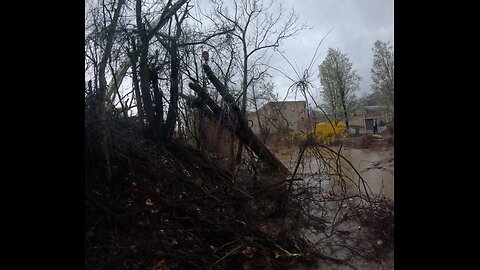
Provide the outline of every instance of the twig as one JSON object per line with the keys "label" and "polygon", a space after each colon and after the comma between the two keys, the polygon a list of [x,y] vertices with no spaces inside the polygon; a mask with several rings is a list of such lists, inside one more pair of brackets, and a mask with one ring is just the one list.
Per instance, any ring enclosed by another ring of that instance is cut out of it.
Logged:
{"label": "twig", "polygon": [[245,244],[242,244],[238,246],[224,255],[223,257],[219,259],[207,268],[211,269],[217,264],[225,259],[230,256],[234,254],[240,249],[245,246],[243,245]]}

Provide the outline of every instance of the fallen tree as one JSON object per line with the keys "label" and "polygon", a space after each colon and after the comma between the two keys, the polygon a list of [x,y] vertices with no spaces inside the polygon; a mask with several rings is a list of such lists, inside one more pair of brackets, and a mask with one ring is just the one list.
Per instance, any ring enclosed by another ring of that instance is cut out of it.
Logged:
{"label": "fallen tree", "polygon": [[200,102],[202,109],[207,117],[220,123],[227,129],[234,132],[241,142],[252,150],[257,155],[259,159],[272,169],[286,176],[289,172],[288,170],[263,143],[253,132],[247,124],[247,120],[241,112],[232,95],[228,92],[227,88],[215,75],[208,64],[204,63],[203,68],[208,78],[219,92],[230,109],[228,113],[220,108],[208,94],[206,90],[201,87],[197,82],[190,82],[189,87],[197,93],[203,103]]}

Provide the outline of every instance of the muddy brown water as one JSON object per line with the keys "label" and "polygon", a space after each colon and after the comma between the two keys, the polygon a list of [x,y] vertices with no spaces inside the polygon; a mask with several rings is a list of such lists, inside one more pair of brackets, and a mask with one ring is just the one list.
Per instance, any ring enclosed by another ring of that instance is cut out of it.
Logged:
{"label": "muddy brown water", "polygon": [[[393,148],[382,150],[361,149],[344,147],[340,152],[355,168],[351,168],[346,162],[342,162],[342,168],[346,174],[353,178],[357,178],[355,169],[367,183],[369,187],[374,194],[383,194],[394,201],[394,152]],[[283,149],[273,153],[285,164],[290,171],[294,170],[298,156],[298,149]],[[297,170],[297,174],[304,175],[315,172],[319,170],[318,164],[314,158],[307,155],[302,163]]]}
{"label": "muddy brown water", "polygon": [[368,184],[374,194],[383,194],[394,201],[394,153],[393,149],[385,150],[377,150],[348,148],[340,152],[353,164],[362,177]]}
{"label": "muddy brown water", "polygon": [[[394,149],[390,148],[385,150],[359,149],[355,148],[342,148],[340,152],[351,164],[355,169],[351,168],[347,162],[342,162],[342,168],[346,174],[353,178],[358,177],[354,170],[356,170],[367,184],[373,194],[381,194],[393,200],[394,200]],[[355,261],[355,265],[360,269],[373,270],[384,269],[382,270],[394,269],[394,252],[392,249],[380,264],[372,262],[362,261]],[[278,151],[274,151],[275,155],[293,172],[296,165],[299,151],[296,149],[283,149]],[[302,164],[298,167],[297,174],[307,176],[319,170],[319,164],[313,156],[305,155]],[[351,267],[340,265],[327,265],[320,263],[319,267],[315,268],[302,266],[296,266],[290,269],[299,270],[308,270],[325,269],[337,270],[352,269]],[[352,184],[352,189],[355,188]]]}

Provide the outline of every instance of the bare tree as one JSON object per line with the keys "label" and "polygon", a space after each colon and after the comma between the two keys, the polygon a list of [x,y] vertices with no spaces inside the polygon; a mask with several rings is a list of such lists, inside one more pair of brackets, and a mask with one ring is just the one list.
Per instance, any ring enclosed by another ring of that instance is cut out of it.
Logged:
{"label": "bare tree", "polygon": [[178,112],[178,103],[179,81],[179,71],[180,67],[179,50],[179,45],[177,42],[179,39],[182,32],[181,24],[185,19],[188,13],[188,7],[183,13],[180,18],[176,14],[174,23],[175,25],[175,30],[174,37],[169,37],[166,47],[170,57],[170,96],[169,107],[165,124],[164,137],[165,141],[170,141],[173,135],[175,124],[177,118]]}
{"label": "bare tree", "polygon": [[140,84],[140,88],[142,97],[142,101],[147,122],[149,125],[153,123],[154,115],[152,99],[150,93],[150,78],[148,60],[149,39],[148,39],[146,27],[142,19],[142,0],[136,0],[136,4],[135,8],[137,28],[138,33],[139,37],[141,43],[139,47],[139,62]]}
{"label": "bare tree", "polygon": [[[107,63],[111,55],[116,29],[122,7],[125,2],[124,0],[118,0],[116,3],[113,16],[105,30],[106,39],[100,62],[98,65],[98,79],[99,85],[97,93],[97,100],[96,105],[99,129],[99,139],[100,159],[104,167],[106,180],[111,180],[111,171],[107,137],[106,114],[105,103],[106,99],[107,83],[105,74],[106,72]],[[108,6],[102,1],[105,19],[107,16]]]}
{"label": "bare tree", "polygon": [[[186,19],[189,18],[192,6],[187,3],[184,9],[178,11],[172,18],[167,33],[160,32],[155,34],[156,38],[166,50],[167,57],[170,64],[170,73],[165,75],[169,78],[170,88],[169,95],[170,99],[168,103],[169,105],[167,114],[163,129],[163,139],[168,142],[172,139],[179,114],[179,110],[178,105],[180,88],[183,84],[181,80],[182,71],[189,76],[191,75],[188,71],[191,64],[184,60],[191,51],[195,51],[195,46],[207,44],[210,40],[223,35],[232,31],[232,29],[215,29],[208,31],[197,31],[194,26],[187,24]],[[194,71],[198,79],[198,69]]]}
{"label": "bare tree", "polygon": [[137,112],[139,119],[139,121],[143,127],[144,117],[144,113],[143,109],[142,96],[140,91],[138,75],[138,70],[137,65],[138,57],[135,39],[132,36],[131,41],[131,43],[132,49],[128,51],[129,59],[130,59],[129,63],[131,63],[132,75],[133,86],[136,100],[137,108]]}
{"label": "bare tree", "polygon": [[[214,18],[212,18],[213,23],[218,26],[225,25],[232,25],[235,30],[231,35],[241,42],[237,58],[241,61],[242,83],[242,96],[241,109],[244,116],[246,115],[248,88],[252,82],[259,79],[266,70],[259,67],[260,64],[266,64],[264,59],[268,59],[267,53],[267,49],[277,48],[282,41],[297,34],[304,26],[297,26],[298,15],[293,11],[286,16],[281,6],[277,9],[274,9],[274,1],[255,0],[251,1],[245,0],[237,0],[233,2],[233,9],[230,13],[224,2],[215,0],[212,0],[214,7]],[[241,160],[242,148],[242,144],[239,144],[237,155],[237,161]]]}
{"label": "bare tree", "polygon": [[[172,0],[168,0],[168,2],[163,6],[154,6],[149,9],[152,10],[160,9],[162,11],[154,19],[150,20],[149,25],[152,25],[151,28],[145,29],[145,38],[144,42],[149,42],[170,20],[173,15],[184,5],[189,1],[187,0],[178,0],[176,3],[172,4]],[[121,84],[126,74],[126,72],[131,65],[131,59],[126,56],[116,73],[114,73],[118,75],[116,76],[117,84],[113,83],[113,78],[109,84],[108,93],[108,98],[110,98],[115,91],[114,87],[119,87]],[[136,47],[140,52],[142,49],[142,45]],[[140,11],[142,6],[142,1],[140,1]],[[138,19],[136,15],[135,17],[138,24]],[[137,8],[134,9],[137,10]],[[137,32],[137,30],[134,31]]]}

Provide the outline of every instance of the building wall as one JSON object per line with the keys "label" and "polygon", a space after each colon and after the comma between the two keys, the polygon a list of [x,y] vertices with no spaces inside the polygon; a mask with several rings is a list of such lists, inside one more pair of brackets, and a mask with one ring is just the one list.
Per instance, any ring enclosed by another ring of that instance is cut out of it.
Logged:
{"label": "building wall", "polygon": [[300,131],[304,129],[306,124],[307,118],[306,101],[286,101],[284,102],[270,102],[266,104],[256,112],[252,112],[248,114],[249,125],[251,126],[252,130],[256,135],[261,134],[258,118],[260,118],[262,126],[265,130],[269,129],[269,133],[274,133],[283,130],[289,129],[295,131]]}
{"label": "building wall", "polygon": [[349,122],[349,133],[352,134],[357,133],[362,134],[373,133],[373,119],[377,119],[378,126],[378,130],[381,131],[386,129],[387,115],[385,109],[379,106],[377,106],[381,108],[362,108],[356,111],[354,115]]}

